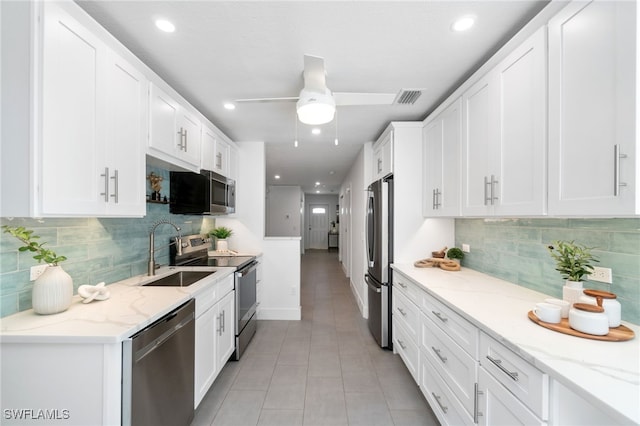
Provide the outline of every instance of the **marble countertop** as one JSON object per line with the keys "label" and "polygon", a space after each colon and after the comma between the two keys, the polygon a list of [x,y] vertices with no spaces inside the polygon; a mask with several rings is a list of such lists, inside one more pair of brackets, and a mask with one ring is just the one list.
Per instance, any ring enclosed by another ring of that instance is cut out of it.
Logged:
{"label": "marble countertop", "polygon": [[438,268],[417,268],[410,264],[393,264],[392,268],[410,278],[437,299],[455,310],[468,321],[518,354],[554,379],[580,395],[595,406],[617,417],[640,424],[640,327],[623,321],[625,325],[634,331],[635,339],[624,342],[614,342],[600,341],[567,335],[541,327],[528,319],[527,314],[535,304],[550,296],[465,268],[457,272],[444,271]]}
{"label": "marble countertop", "polygon": [[[0,319],[0,341],[4,343],[118,343],[129,337],[198,294],[205,291],[216,283],[234,272],[236,268],[224,267],[165,267],[157,270],[155,277],[149,277],[145,275],[136,276],[107,286],[110,292],[110,298],[103,301],[93,301],[87,304],[82,303],[82,298],[76,295],[69,309],[61,313],[50,315],[37,315],[31,309]],[[186,287],[159,287],[141,285],[158,278],[181,271],[216,271],[213,275]]]}

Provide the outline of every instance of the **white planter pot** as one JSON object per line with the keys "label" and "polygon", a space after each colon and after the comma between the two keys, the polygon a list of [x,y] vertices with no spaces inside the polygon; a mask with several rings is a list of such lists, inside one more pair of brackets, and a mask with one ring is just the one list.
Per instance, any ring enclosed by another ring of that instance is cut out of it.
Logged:
{"label": "white planter pot", "polygon": [[218,239],[216,243],[216,250],[219,251],[227,251],[228,249],[228,243],[227,239]]}
{"label": "white planter pot", "polygon": [[63,270],[61,266],[48,266],[42,274],[35,280],[32,295],[32,306],[36,314],[53,314],[65,311],[71,304],[73,293],[73,282],[71,276]]}
{"label": "white planter pot", "polygon": [[583,282],[579,282],[571,281],[567,280],[563,289],[563,300],[570,302],[570,307],[572,307],[574,303],[579,302],[580,298],[583,294]]}

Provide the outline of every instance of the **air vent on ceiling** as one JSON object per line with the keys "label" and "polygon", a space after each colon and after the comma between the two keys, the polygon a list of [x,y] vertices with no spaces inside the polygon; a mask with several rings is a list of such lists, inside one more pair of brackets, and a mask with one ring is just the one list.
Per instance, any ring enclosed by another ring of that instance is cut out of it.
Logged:
{"label": "air vent on ceiling", "polygon": [[423,89],[401,89],[396,96],[395,101],[394,99],[394,104],[401,104],[410,105],[414,104],[421,95]]}

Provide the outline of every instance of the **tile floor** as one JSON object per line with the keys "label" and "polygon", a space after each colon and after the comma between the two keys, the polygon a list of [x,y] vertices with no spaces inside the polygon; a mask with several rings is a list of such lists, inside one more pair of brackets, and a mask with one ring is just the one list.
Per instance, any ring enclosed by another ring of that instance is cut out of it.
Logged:
{"label": "tile floor", "polygon": [[257,332],[240,362],[228,362],[198,408],[191,426],[210,425],[232,425],[236,426],[267,425],[287,426],[292,425],[397,425],[435,425],[439,424],[413,379],[398,356],[377,346],[360,314],[347,279],[342,271],[336,251],[311,250],[302,256],[301,287],[302,321],[259,321]]}

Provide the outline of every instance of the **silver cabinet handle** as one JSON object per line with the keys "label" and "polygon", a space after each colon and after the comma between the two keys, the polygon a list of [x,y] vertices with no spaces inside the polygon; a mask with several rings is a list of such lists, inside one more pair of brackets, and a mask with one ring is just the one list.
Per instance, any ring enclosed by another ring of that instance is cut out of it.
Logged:
{"label": "silver cabinet handle", "polygon": [[225,314],[225,310],[223,310],[221,314],[222,326],[222,332],[225,332],[226,327]]}
{"label": "silver cabinet handle", "polygon": [[483,395],[483,391],[479,390],[479,384],[475,382],[474,387],[474,423],[477,424],[478,422],[478,417],[484,416],[483,415],[483,413],[479,411],[479,395]]}
{"label": "silver cabinet handle", "polygon": [[223,153],[219,152],[216,155],[216,167],[218,170],[222,170],[222,154]]}
{"label": "silver cabinet handle", "polygon": [[449,407],[442,405],[441,401],[441,397],[436,395],[433,391],[432,394],[439,406],[446,415],[448,408]]}
{"label": "silver cabinet handle", "polygon": [[100,193],[100,195],[104,196],[104,201],[107,202],[109,201],[109,168],[105,166],[104,173],[99,176],[104,177],[104,192]]}
{"label": "silver cabinet handle", "polygon": [[407,287],[408,286],[401,282],[398,282],[398,286],[399,284],[402,288],[406,289]]}
{"label": "silver cabinet handle", "polygon": [[437,209],[436,204],[436,189],[433,189],[432,192],[432,209],[435,210]]}
{"label": "silver cabinet handle", "polygon": [[431,347],[434,352],[443,363],[446,363],[447,359],[448,358],[442,355],[441,354],[441,350],[436,348],[433,346]]}
{"label": "silver cabinet handle", "polygon": [[511,372],[507,370],[504,366],[501,365],[502,361],[499,359],[492,358],[491,356],[487,355],[486,358],[499,368],[502,371],[514,380],[514,381],[518,381],[518,373],[516,372]]}
{"label": "silver cabinet handle", "polygon": [[407,348],[406,347],[402,341],[400,340],[398,340],[398,344],[400,345],[403,350]]}
{"label": "silver cabinet handle", "polygon": [[620,154],[620,144],[615,144],[614,147],[614,196],[619,196],[620,192],[620,188],[628,185],[624,182],[620,182],[620,160],[624,158],[628,158],[626,154]]}
{"label": "silver cabinet handle", "polygon": [[186,141],[185,143],[186,135],[186,130],[185,130],[181,127],[179,132],[177,132],[180,136],[180,140],[178,144],[178,146],[180,150],[185,150],[186,152]]}
{"label": "silver cabinet handle", "polygon": [[397,310],[404,316],[406,316],[406,312],[402,309],[403,308],[397,307]]}
{"label": "silver cabinet handle", "polygon": [[443,315],[439,312],[438,312],[432,310],[432,312],[437,318],[443,322],[445,322],[449,319],[448,318],[441,316]]}
{"label": "silver cabinet handle", "polygon": [[217,317],[218,325],[219,325],[216,331],[220,337],[222,334],[222,322],[221,315],[220,313]]}
{"label": "silver cabinet handle", "polygon": [[438,187],[436,190],[436,208],[438,209],[440,208],[442,204],[441,203],[441,198],[442,192],[441,192]]}
{"label": "silver cabinet handle", "polygon": [[110,178],[114,180],[114,193],[110,196],[114,198],[114,201],[117,205],[119,198],[118,199],[119,189],[119,180],[118,169],[114,170],[114,175]]}
{"label": "silver cabinet handle", "polygon": [[496,180],[494,175],[491,175],[490,188],[490,193],[491,205],[494,205],[494,201],[498,200],[498,196],[494,196],[494,191],[496,192],[494,188],[494,186],[498,184],[498,180],[497,179]]}
{"label": "silver cabinet handle", "polygon": [[188,148],[188,138],[187,129],[185,129],[184,132],[184,151],[187,152]]}
{"label": "silver cabinet handle", "polygon": [[490,183],[487,176],[485,176],[484,179],[484,205],[486,206],[491,201],[489,197],[488,196],[487,186],[491,184]]}
{"label": "silver cabinet handle", "polygon": [[382,159],[380,158],[378,158],[377,162],[378,174],[382,172]]}

